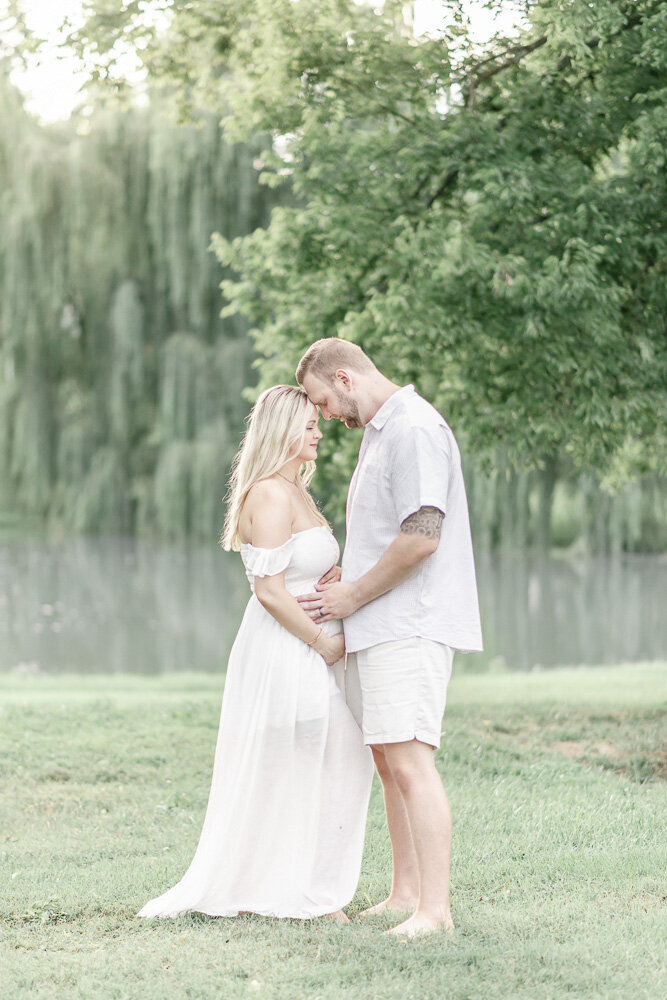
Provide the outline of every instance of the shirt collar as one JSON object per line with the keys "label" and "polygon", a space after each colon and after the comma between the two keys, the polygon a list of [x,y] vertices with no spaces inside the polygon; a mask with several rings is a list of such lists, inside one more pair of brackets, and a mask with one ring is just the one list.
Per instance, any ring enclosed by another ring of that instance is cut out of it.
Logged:
{"label": "shirt collar", "polygon": [[392,394],[378,410],[371,420],[367,423],[377,430],[381,430],[387,421],[394,413],[406,394],[415,392],[414,385],[408,384]]}

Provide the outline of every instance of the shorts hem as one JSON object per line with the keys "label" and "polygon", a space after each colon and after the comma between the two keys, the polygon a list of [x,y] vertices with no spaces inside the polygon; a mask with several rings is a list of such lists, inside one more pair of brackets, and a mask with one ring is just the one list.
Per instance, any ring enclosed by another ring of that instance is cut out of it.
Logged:
{"label": "shorts hem", "polygon": [[387,743],[397,743],[408,742],[416,740],[439,750],[442,734],[438,732],[437,737],[433,731],[414,729],[397,734],[396,733],[390,734],[383,733],[377,734],[371,734],[363,733],[363,744],[369,746]]}

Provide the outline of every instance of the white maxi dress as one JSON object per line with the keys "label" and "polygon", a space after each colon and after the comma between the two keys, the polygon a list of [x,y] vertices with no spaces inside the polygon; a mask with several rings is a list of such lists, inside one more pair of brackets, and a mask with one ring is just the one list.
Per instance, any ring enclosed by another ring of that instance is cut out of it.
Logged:
{"label": "white maxi dress", "polygon": [[[172,917],[190,911],[229,917],[244,911],[279,917],[310,918],[336,911],[352,899],[359,877],[370,788],[373,771],[371,754],[341,692],[344,681],[343,660],[330,669],[320,655],[285,629],[263,607],[252,593],[229,658],[209,801],[199,844],[189,869],[175,886],[141,908],[141,917]],[[311,592],[316,581],[338,560],[338,543],[326,527],[320,526],[293,534],[285,544],[272,550],[243,545],[241,554],[252,589],[254,578],[285,573],[286,588],[295,595]],[[331,635],[342,630],[341,622],[331,621],[323,626]]]}

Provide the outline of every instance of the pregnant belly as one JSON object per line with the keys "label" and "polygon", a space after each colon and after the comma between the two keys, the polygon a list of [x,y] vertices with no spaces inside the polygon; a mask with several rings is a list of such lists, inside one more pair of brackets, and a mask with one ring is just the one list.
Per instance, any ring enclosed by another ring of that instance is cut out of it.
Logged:
{"label": "pregnant belly", "polygon": [[[286,582],[286,588],[293,596],[297,597],[306,594],[315,593],[315,586],[316,580],[309,579],[301,581],[292,581]],[[338,634],[343,631],[342,621],[337,619],[324,622],[321,626],[327,634],[332,635]],[[317,624],[317,619],[313,619]]]}

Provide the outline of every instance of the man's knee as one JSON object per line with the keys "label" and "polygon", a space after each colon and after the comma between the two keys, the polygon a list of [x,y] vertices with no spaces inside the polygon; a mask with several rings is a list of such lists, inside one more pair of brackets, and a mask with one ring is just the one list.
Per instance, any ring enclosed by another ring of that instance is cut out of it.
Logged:
{"label": "man's knee", "polygon": [[432,748],[413,740],[409,742],[398,744],[387,744],[384,748],[384,757],[385,765],[399,788],[402,794],[408,794],[423,783],[428,777],[435,766]]}

